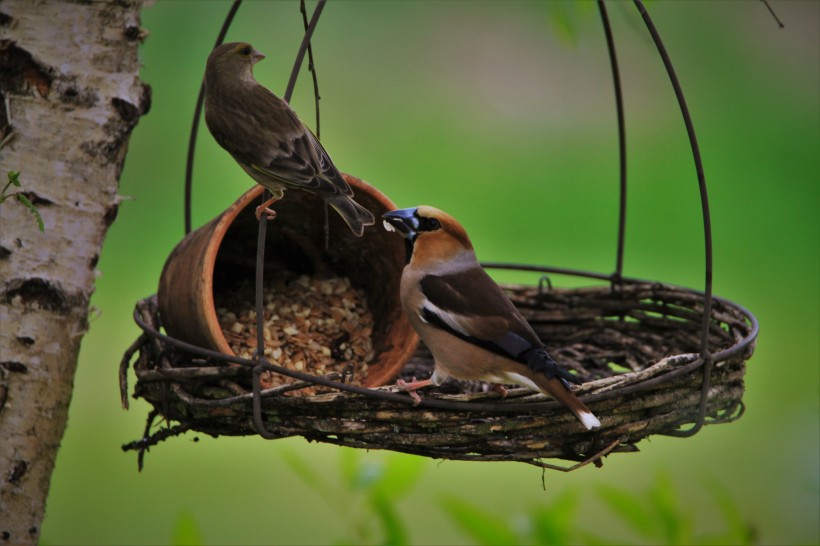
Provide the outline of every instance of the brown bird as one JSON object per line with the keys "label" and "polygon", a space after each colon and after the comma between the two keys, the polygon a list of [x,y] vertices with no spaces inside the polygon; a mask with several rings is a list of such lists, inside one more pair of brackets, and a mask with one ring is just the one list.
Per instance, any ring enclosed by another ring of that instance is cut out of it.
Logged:
{"label": "brown bird", "polygon": [[248,43],[234,42],[220,45],[213,50],[207,61],[205,77],[205,118],[207,126],[215,139],[255,181],[272,192],[274,196],[256,209],[257,219],[264,213],[272,220],[276,213],[268,207],[274,202],[281,199],[286,188],[297,188],[316,194],[336,210],[355,234],[361,237],[365,226],[373,225],[375,221],[373,214],[352,199],[353,192],[317,138],[299,119],[289,105],[256,81],[253,75],[253,65],[265,57]]}
{"label": "brown bird", "polygon": [[581,383],[576,376],[560,368],[548,354],[538,336],[503,291],[478,263],[472,244],[464,228],[451,216],[433,207],[421,206],[389,212],[383,215],[385,228],[399,233],[406,238],[410,257],[401,277],[401,301],[411,323],[432,353],[435,361],[435,369],[430,379],[408,383],[400,381],[398,386],[416,396],[414,390],[432,385],[438,386],[448,377],[464,380],[477,380],[495,383],[504,395],[503,384],[516,384],[547,394],[565,405],[588,430],[600,427],[600,422],[570,389],[568,382]]}

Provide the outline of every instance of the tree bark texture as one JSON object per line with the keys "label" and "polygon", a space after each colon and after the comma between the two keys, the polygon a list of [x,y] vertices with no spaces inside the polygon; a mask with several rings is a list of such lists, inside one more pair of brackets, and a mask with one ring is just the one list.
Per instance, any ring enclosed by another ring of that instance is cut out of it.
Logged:
{"label": "tree bark texture", "polygon": [[88,328],[88,307],[103,239],[119,208],[118,183],[132,129],[150,105],[150,88],[139,80],[138,47],[142,38],[139,15],[144,0],[90,1],[0,0],[0,153],[0,187],[5,185],[9,171],[19,171],[23,194],[38,208],[46,228],[41,234],[33,215],[14,198],[0,204],[0,544],[35,544],[38,539],[55,458],[66,424],[80,344]]}

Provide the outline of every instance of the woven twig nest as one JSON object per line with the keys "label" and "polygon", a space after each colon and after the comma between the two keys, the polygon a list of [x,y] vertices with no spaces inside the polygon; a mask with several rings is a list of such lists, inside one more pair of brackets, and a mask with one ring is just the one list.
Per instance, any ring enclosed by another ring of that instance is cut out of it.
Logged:
{"label": "woven twig nest", "polygon": [[[268,438],[302,435],[305,439],[361,448],[385,449],[446,459],[494,461],[509,460],[540,464],[541,457],[590,462],[609,452],[636,451],[635,444],[649,435],[673,433],[689,423],[699,424],[703,371],[710,369],[708,394],[703,411],[708,423],[728,422],[742,415],[745,362],[752,354],[757,330],[756,318],[740,306],[717,298],[713,300],[709,333],[710,363],[705,363],[699,356],[703,295],[692,290],[655,283],[625,281],[619,285],[570,289],[544,289],[540,286],[505,286],[506,290],[558,362],[577,371],[585,382],[576,392],[602,422],[601,429],[588,433],[564,407],[542,395],[523,389],[511,390],[506,399],[476,383],[447,382],[437,390],[424,390],[421,406],[412,405],[408,396],[389,386],[369,390],[347,386],[356,393],[328,387],[325,393],[301,397],[287,396],[282,387],[261,392],[260,416]],[[251,381],[253,361],[233,366],[160,334],[155,298],[140,301],[135,316],[145,332],[124,358],[122,374],[135,353],[140,352],[134,366],[138,382],[133,396],[147,400],[161,416],[181,424],[174,431],[193,430],[212,435],[252,435],[260,433],[254,421]],[[427,377],[434,365],[428,350],[421,344],[402,372],[403,377]],[[149,445],[162,437],[138,441],[132,447]]]}

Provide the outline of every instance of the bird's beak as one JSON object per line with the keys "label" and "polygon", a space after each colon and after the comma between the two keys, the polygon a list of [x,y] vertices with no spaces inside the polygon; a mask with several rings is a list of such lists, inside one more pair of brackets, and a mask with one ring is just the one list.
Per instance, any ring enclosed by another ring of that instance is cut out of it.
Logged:
{"label": "bird's beak", "polygon": [[384,226],[387,231],[398,231],[404,237],[411,241],[415,240],[420,226],[418,217],[416,214],[417,208],[412,208],[400,209],[383,214],[383,222]]}
{"label": "bird's beak", "polygon": [[251,54],[251,60],[252,64],[255,64],[265,58],[265,55],[260,52],[259,51],[254,49],[252,53]]}

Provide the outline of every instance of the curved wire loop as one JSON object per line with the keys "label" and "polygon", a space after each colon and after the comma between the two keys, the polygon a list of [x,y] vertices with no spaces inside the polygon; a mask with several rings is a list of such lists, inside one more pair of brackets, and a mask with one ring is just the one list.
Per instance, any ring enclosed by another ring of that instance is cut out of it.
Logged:
{"label": "curved wire loop", "polygon": [[625,243],[626,214],[627,176],[627,165],[625,121],[622,90],[620,74],[613,36],[605,5],[604,0],[598,0],[597,3],[602,21],[611,65],[616,108],[618,129],[619,151],[619,214],[616,257],[616,267],[611,280],[613,288],[621,282],[623,271],[623,262]]}
{"label": "curved wire loop", "polygon": [[[204,100],[204,77],[200,88],[195,108],[189,140],[189,144],[187,154],[185,178],[184,213],[184,231],[185,235],[191,232],[192,176],[197,136]],[[243,0],[235,0],[232,5],[221,28],[214,45],[215,48],[222,44],[229,28]]]}
{"label": "curved wire loop", "polygon": [[675,93],[683,118],[692,151],[697,176],[700,195],[704,233],[705,271],[704,305],[701,332],[701,358],[704,362],[700,410],[697,422],[691,429],[669,434],[678,437],[687,437],[695,434],[703,427],[710,383],[710,375],[714,361],[709,352],[708,342],[709,322],[711,314],[713,279],[713,264],[711,222],[708,194],[701,156],[691,116],[678,78],[664,44],[653,22],[641,0],[633,0],[657,48],[667,72]]}
{"label": "curved wire loop", "polygon": [[[683,437],[695,435],[704,425],[710,382],[710,375],[716,356],[709,353],[708,339],[712,302],[712,277],[713,271],[711,222],[707,188],[701,157],[690,113],[677,76],[664,44],[642,1],[633,0],[649,32],[660,55],[675,93],[685,124],[696,168],[703,217],[705,256],[705,280],[703,314],[700,341],[700,358],[659,380],[700,368],[704,369],[698,418],[692,429],[667,433],[672,436]],[[614,289],[623,283],[623,262],[625,242],[627,177],[625,120],[620,75],[612,32],[604,0],[597,0],[606,40],[612,72],[618,124],[619,154],[619,215],[615,272],[609,275],[567,269],[490,263],[484,263],[485,267],[528,270],[573,275],[609,281]],[[355,392],[393,401],[413,402],[409,397],[377,390],[367,389],[289,370],[269,363],[264,357],[262,280],[264,272],[264,250],[267,219],[262,215],[259,224],[256,277],[257,351],[254,361],[242,361],[246,365],[253,365],[253,391],[254,421],[260,435],[268,439],[281,437],[267,430],[262,419],[260,374],[266,370],[344,391]],[[312,64],[311,38],[327,0],[319,0],[306,29],[292,69],[284,97],[285,102],[289,102],[306,53],[310,54]],[[204,96],[204,86],[201,86],[197,101],[189,144],[185,183],[185,234],[191,231],[191,194],[193,161],[196,137]],[[451,403],[435,400],[423,400],[422,406],[444,409],[479,410],[478,406],[493,406],[460,402]],[[226,17],[216,41],[217,46],[221,44],[242,1],[235,0]],[[746,345],[756,338],[758,323],[753,318],[753,333],[741,346]],[[606,399],[609,393],[585,398],[588,402]],[[314,82],[318,126],[318,90]],[[188,345],[187,349],[202,353],[202,349]],[[512,405],[506,405],[504,411],[516,410]],[[167,337],[168,342],[187,345]],[[527,411],[534,409],[533,404],[526,404]],[[301,8],[305,22],[306,16],[303,3]],[[244,359],[226,358],[234,362]],[[487,411],[488,407],[481,407],[480,411]],[[731,350],[739,350],[744,347],[736,347]]]}

